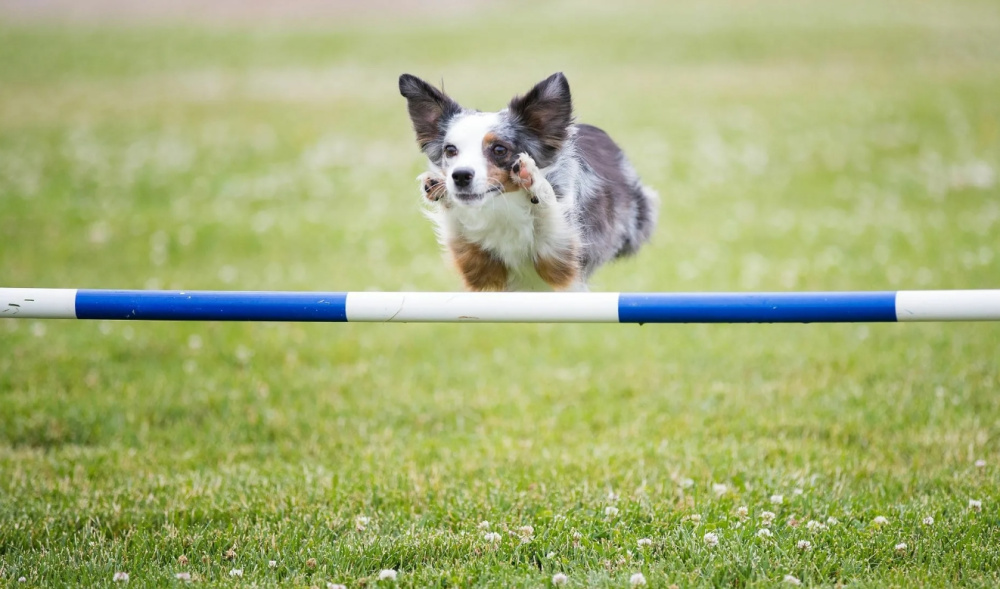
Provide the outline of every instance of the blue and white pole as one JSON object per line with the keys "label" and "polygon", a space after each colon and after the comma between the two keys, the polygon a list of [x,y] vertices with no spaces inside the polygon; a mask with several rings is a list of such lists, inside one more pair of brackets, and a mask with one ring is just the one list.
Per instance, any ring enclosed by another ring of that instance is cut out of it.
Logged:
{"label": "blue and white pole", "polygon": [[123,320],[360,322],[579,323],[829,323],[935,321],[1000,321],[1000,290],[966,290],[764,293],[523,293],[403,292],[264,292],[242,291],[172,291],[0,288],[0,317]]}

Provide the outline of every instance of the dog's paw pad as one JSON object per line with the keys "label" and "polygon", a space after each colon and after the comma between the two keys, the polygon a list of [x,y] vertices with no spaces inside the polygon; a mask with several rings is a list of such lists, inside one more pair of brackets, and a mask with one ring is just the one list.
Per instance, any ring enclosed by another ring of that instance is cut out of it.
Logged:
{"label": "dog's paw pad", "polygon": [[518,157],[511,169],[512,176],[519,185],[526,189],[531,188],[534,183],[534,174],[538,171],[534,161],[526,154],[522,153]]}

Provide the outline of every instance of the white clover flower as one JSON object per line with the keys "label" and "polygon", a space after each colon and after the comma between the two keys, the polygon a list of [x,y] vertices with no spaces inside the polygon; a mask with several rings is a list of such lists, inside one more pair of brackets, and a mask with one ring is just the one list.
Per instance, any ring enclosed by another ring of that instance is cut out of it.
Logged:
{"label": "white clover flower", "polygon": [[983,459],[977,459],[974,464],[976,468],[984,468],[987,464],[987,462]]}
{"label": "white clover flower", "polygon": [[582,535],[579,531],[574,531],[572,535],[572,537],[574,541],[578,541],[582,539]]}
{"label": "white clover flower", "polygon": [[810,551],[812,548],[811,542],[804,540],[800,540],[797,544],[797,548],[801,551],[805,552],[806,551]]}
{"label": "white clover flower", "polygon": [[767,528],[762,528],[757,531],[756,535],[761,538],[768,538],[772,536],[772,535],[771,531]]}
{"label": "white clover flower", "polygon": [[523,543],[529,542],[533,538],[534,532],[534,528],[529,525],[525,525],[518,528],[518,534],[521,538]]}
{"label": "white clover flower", "polygon": [[721,496],[728,492],[728,486],[723,483],[717,483],[712,485],[712,490],[717,496]]}
{"label": "white clover flower", "polygon": [[693,514],[689,516],[689,520],[695,523],[700,523],[701,519],[701,515],[699,514]]}
{"label": "white clover flower", "polygon": [[191,574],[188,572],[179,572],[175,574],[175,578],[179,580],[186,581],[190,581],[191,579]]}
{"label": "white clover flower", "polygon": [[692,487],[694,483],[693,479],[689,478],[681,478],[678,482],[679,486],[684,489]]}
{"label": "white clover flower", "polygon": [[968,505],[969,509],[975,512],[980,512],[982,508],[982,504],[981,501],[973,499],[969,499]]}
{"label": "white clover flower", "polygon": [[783,581],[785,583],[798,586],[801,585],[801,581],[795,576],[789,574],[784,576]]}
{"label": "white clover flower", "polygon": [[719,541],[718,535],[714,533],[710,532],[704,535],[704,543],[710,547],[714,547],[718,545]]}
{"label": "white clover flower", "polygon": [[741,506],[737,508],[737,514],[741,519],[747,517],[749,512],[748,508],[745,506]]}
{"label": "white clover flower", "polygon": [[556,553],[554,551],[550,551],[546,556],[545,558],[548,559],[553,559],[556,557]]}
{"label": "white clover flower", "polygon": [[642,586],[646,586],[646,579],[642,573],[633,573],[630,578],[630,585],[633,587]]}
{"label": "white clover flower", "polygon": [[243,570],[241,569],[234,569],[236,568],[229,570],[229,576],[232,577],[242,577],[243,575]]}
{"label": "white clover flower", "polygon": [[357,531],[364,531],[370,522],[370,518],[362,515],[360,515],[355,518],[355,527]]}
{"label": "white clover flower", "polygon": [[824,524],[814,520],[809,520],[806,525],[806,528],[811,531],[817,532],[825,530],[828,527]]}
{"label": "white clover flower", "polygon": [[648,538],[642,538],[638,540],[638,545],[640,548],[645,547],[651,546],[652,544],[652,540]]}
{"label": "white clover flower", "polygon": [[770,497],[770,502],[773,504],[778,505],[783,503],[783,495],[775,494]]}
{"label": "white clover flower", "polygon": [[826,521],[827,525],[831,526],[839,524],[839,519],[838,521],[835,517],[829,516]]}
{"label": "white clover flower", "polygon": [[619,514],[619,509],[613,506],[609,506],[605,508],[604,512],[606,516],[611,517],[615,517]]}
{"label": "white clover flower", "polygon": [[491,525],[489,521],[483,520],[485,521],[481,521],[478,525],[478,529],[483,530],[489,530]]}
{"label": "white clover flower", "polygon": [[907,548],[907,544],[905,543],[900,543],[896,545],[895,546],[895,550],[897,554],[903,554],[906,552]]}
{"label": "white clover flower", "polygon": [[799,488],[795,488],[793,491],[793,495],[800,496],[804,494],[804,493],[803,489]]}
{"label": "white clover flower", "polygon": [[129,582],[129,574],[126,572],[115,572],[113,576],[113,581],[118,582]]}
{"label": "white clover flower", "polygon": [[883,516],[877,516],[871,521],[871,525],[879,526],[888,524],[889,520]]}
{"label": "white clover flower", "polygon": [[499,543],[502,538],[501,534],[497,532],[487,532],[483,535],[483,539],[487,542],[494,543]]}
{"label": "white clover flower", "polygon": [[378,580],[382,581],[384,580],[395,581],[397,577],[397,571],[393,569],[384,569],[379,572]]}
{"label": "white clover flower", "polygon": [[269,568],[276,568],[277,566],[277,561],[275,560],[269,560],[268,564]]}
{"label": "white clover flower", "polygon": [[18,582],[20,583],[24,583],[27,582],[27,581],[26,577],[22,576],[18,578]]}
{"label": "white clover flower", "polygon": [[932,516],[926,516],[922,521],[923,524],[928,526],[933,525],[935,520]]}
{"label": "white clover flower", "polygon": [[568,579],[567,575],[560,573],[555,573],[552,578],[552,585],[563,585],[567,583]]}
{"label": "white clover flower", "polygon": [[775,513],[769,511],[765,511],[761,513],[760,518],[764,526],[768,526],[772,523],[776,516]]}
{"label": "white clover flower", "polygon": [[346,585],[342,584],[336,584],[332,582],[328,582],[327,585],[327,589],[347,589]]}
{"label": "white clover flower", "polygon": [[617,502],[619,499],[619,495],[612,490],[608,492],[607,499],[610,502]]}

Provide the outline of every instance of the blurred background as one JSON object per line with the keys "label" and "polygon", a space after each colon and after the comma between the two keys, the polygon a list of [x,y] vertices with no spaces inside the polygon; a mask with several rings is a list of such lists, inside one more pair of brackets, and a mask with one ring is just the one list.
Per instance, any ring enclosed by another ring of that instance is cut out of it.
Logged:
{"label": "blurred background", "polygon": [[603,127],[622,144],[647,182],[660,190],[664,200],[660,230],[638,258],[597,273],[594,289],[633,290],[973,287],[990,285],[996,272],[998,124],[1000,10],[994,2],[677,2],[295,2],[91,2],[3,0],[0,5],[0,192],[5,211],[0,226],[9,245],[0,254],[5,284],[140,288],[457,289],[458,277],[442,264],[412,178],[423,169],[395,79],[404,71],[444,84],[463,105],[493,110],[554,71],[565,71],[572,85],[578,120]]}

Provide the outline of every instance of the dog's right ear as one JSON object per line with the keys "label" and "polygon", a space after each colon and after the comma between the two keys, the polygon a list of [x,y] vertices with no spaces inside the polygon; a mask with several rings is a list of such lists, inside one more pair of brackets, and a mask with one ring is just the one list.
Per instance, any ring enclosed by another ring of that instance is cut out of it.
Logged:
{"label": "dog's right ear", "polygon": [[420,148],[426,152],[427,147],[439,138],[442,123],[461,112],[462,107],[446,95],[426,82],[409,74],[402,74],[399,79],[399,88],[401,95],[407,99],[409,113]]}
{"label": "dog's right ear", "polygon": [[552,75],[534,86],[527,94],[513,98],[509,105],[509,109],[517,121],[541,141],[541,148],[537,154],[532,154],[539,166],[547,166],[558,153],[569,134],[569,128],[573,121],[571,93],[568,82],[563,73],[559,72]]}

